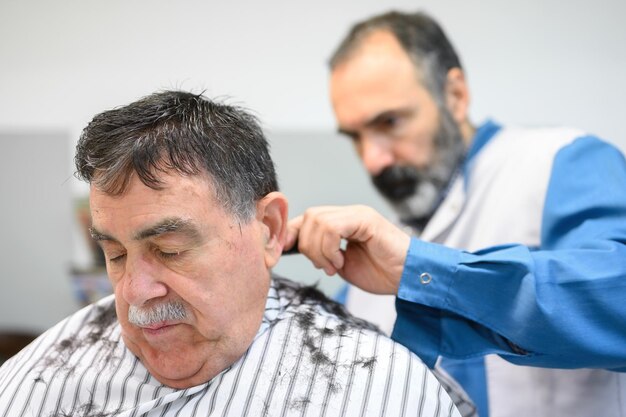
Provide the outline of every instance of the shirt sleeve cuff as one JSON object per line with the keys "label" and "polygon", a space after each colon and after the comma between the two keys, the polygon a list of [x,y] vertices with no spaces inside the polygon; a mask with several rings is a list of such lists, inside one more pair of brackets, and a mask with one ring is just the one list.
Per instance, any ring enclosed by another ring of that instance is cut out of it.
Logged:
{"label": "shirt sleeve cuff", "polygon": [[443,309],[447,307],[447,300],[449,289],[453,283],[461,256],[461,251],[433,243],[423,241],[412,237],[398,291],[398,298],[409,302],[422,304],[430,307]]}

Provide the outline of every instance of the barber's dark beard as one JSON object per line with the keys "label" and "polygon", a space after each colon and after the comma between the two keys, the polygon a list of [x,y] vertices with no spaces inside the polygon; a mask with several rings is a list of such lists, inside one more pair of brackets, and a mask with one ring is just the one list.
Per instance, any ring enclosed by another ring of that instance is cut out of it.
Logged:
{"label": "barber's dark beard", "polygon": [[423,181],[422,173],[413,167],[407,166],[402,166],[394,165],[386,168],[376,176],[372,177],[372,182],[381,194],[392,203],[400,202],[414,194],[417,186],[419,182]]}
{"label": "barber's dark beard", "polygon": [[386,168],[379,175],[372,177],[372,181],[376,188],[390,203],[399,216],[402,222],[412,227],[415,233],[420,233],[433,215],[443,197],[443,193],[447,188],[463,159],[465,152],[465,148],[460,131],[447,109],[442,109],[440,124],[434,140],[435,150],[433,161],[429,166],[423,169],[418,169],[414,167],[394,165]]}

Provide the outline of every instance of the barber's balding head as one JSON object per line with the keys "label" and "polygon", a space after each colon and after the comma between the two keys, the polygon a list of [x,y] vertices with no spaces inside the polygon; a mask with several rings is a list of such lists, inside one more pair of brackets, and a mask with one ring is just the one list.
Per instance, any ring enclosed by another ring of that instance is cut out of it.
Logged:
{"label": "barber's balding head", "polygon": [[374,32],[385,31],[392,35],[412,61],[422,81],[432,94],[442,98],[447,72],[454,68],[463,69],[460,60],[455,50],[440,25],[433,19],[423,12],[411,13],[402,13],[393,11],[369,18],[354,25],[333,54],[329,62],[331,70],[354,54],[368,37]]}
{"label": "barber's balding head", "polygon": [[433,19],[422,13],[407,14],[391,12],[356,23],[331,58],[330,95],[339,130],[352,139],[356,150],[379,192],[390,201],[404,222],[417,225],[425,223],[433,212],[443,189],[448,185],[474,133],[468,119],[469,93],[459,58],[441,28]]}

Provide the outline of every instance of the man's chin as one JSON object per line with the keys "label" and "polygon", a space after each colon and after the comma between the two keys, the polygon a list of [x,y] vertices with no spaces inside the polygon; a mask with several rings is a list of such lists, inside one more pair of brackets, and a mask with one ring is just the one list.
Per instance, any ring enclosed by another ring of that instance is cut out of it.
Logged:
{"label": "man's chin", "polygon": [[204,375],[200,370],[191,375],[170,375],[167,373],[160,373],[156,370],[152,368],[148,368],[148,370],[152,376],[162,384],[175,389],[185,389],[202,384],[212,379],[215,375],[209,377]]}
{"label": "man's chin", "polygon": [[[124,335],[124,342],[126,346],[141,362],[151,375],[161,383],[170,387],[179,389],[193,386],[206,381],[200,381],[202,378],[200,374],[205,366],[203,361],[198,360],[200,355],[190,355],[191,352],[182,352],[171,345],[172,349],[162,350],[151,345],[145,341],[137,341]],[[196,360],[187,360],[191,357]]]}
{"label": "man's chin", "polygon": [[243,355],[245,351],[238,352],[234,345],[227,349],[218,342],[207,341],[198,344],[190,343],[187,339],[171,344],[166,348],[156,347],[142,339],[136,341],[124,335],[124,342],[127,347],[141,362],[153,377],[163,384],[176,389],[183,389],[202,384],[209,381],[236,362]]}

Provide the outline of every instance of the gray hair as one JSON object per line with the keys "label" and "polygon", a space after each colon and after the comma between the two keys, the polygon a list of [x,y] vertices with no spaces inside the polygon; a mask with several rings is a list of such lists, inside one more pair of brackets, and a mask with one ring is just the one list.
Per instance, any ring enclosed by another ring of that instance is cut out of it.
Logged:
{"label": "gray hair", "polygon": [[331,70],[351,57],[358,49],[364,39],[375,31],[388,31],[395,37],[413,62],[424,86],[428,89],[435,99],[442,105],[448,71],[453,68],[462,68],[460,60],[441,27],[430,17],[424,13],[420,12],[408,14],[394,11],[372,17],[354,25],[332,56],[329,63]]}
{"label": "gray hair", "polygon": [[255,212],[255,203],[270,192],[278,190],[274,166],[269,153],[269,146],[257,119],[241,108],[218,103],[202,96],[180,91],[163,91],[143,98],[126,106],[103,112],[95,116],[83,131],[76,149],[75,163],[77,177],[94,185],[103,191],[112,195],[119,195],[125,192],[132,174],[136,173],[144,184],[157,190],[163,185],[158,174],[172,171],[184,175],[195,175],[208,174],[212,182],[216,199],[226,210],[240,220],[245,222],[252,218]]}

